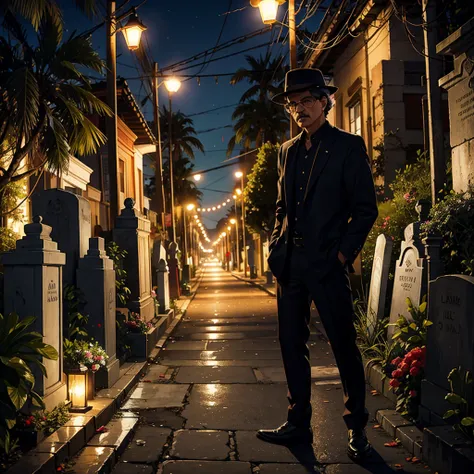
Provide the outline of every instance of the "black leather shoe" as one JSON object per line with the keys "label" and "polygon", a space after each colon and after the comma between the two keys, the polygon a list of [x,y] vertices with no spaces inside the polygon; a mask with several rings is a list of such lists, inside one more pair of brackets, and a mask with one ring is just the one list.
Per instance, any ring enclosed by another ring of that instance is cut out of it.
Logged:
{"label": "black leather shoe", "polygon": [[287,422],[278,428],[273,430],[258,430],[257,437],[263,440],[271,443],[282,444],[305,443],[313,443],[313,435],[312,428],[310,427],[305,428],[294,425],[288,422]]}
{"label": "black leather shoe", "polygon": [[365,429],[353,430],[350,429],[348,432],[348,455],[353,461],[358,462],[363,461],[366,457],[370,455],[372,448],[368,441]]}

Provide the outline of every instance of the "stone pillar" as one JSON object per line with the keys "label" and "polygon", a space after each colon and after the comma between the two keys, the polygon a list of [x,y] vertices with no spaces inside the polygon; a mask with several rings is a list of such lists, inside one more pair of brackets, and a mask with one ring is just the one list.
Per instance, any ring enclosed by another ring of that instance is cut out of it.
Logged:
{"label": "stone pillar", "polygon": [[427,237],[423,239],[423,243],[425,246],[427,265],[428,263],[428,282],[436,279],[443,274],[443,266],[441,256],[441,249],[443,240],[441,236],[433,235]]}
{"label": "stone pillar", "polygon": [[168,256],[169,278],[169,285],[170,297],[174,299],[180,297],[180,291],[179,268],[179,262],[177,258],[178,246],[176,242],[170,242],[168,249]]}
{"label": "stone pillar", "polygon": [[168,312],[170,305],[170,298],[169,275],[169,269],[166,260],[162,259],[158,262],[157,277],[157,294],[159,305],[159,311],[161,315]]}
{"label": "stone pillar", "polygon": [[32,200],[32,209],[33,215],[41,215],[45,224],[52,227],[51,238],[57,243],[58,249],[66,254],[66,264],[63,270],[63,286],[76,285],[76,271],[79,261],[88,251],[91,234],[91,214],[89,201],[82,197],[61,189],[49,189],[33,195]]}
{"label": "stone pillar", "polygon": [[448,37],[438,44],[436,49],[438,54],[454,56],[454,70],[439,80],[439,86],[448,91],[448,99],[450,123],[450,141],[452,157],[452,169],[453,189],[457,192],[465,191],[469,185],[474,183],[474,109],[473,105],[474,95],[474,18],[472,18]]}
{"label": "stone pillar", "polygon": [[126,286],[132,291],[127,306],[131,311],[138,313],[147,321],[151,320],[154,316],[154,306],[153,299],[151,295],[151,263],[149,243],[150,225],[150,221],[140,215],[134,208],[134,200],[128,197],[125,201],[125,208],[121,210],[121,215],[116,218],[115,227],[113,230],[113,239],[121,249],[127,251],[127,255],[124,261],[124,268],[127,272]]}
{"label": "stone pillar", "polygon": [[151,259],[152,271],[153,285],[157,285],[157,279],[156,281],[157,275],[158,267],[161,260],[166,260],[166,251],[162,240],[156,238],[153,242]]}
{"label": "stone pillar", "polygon": [[87,330],[89,335],[97,341],[105,350],[109,358],[107,366],[95,374],[96,388],[109,388],[119,379],[119,361],[116,357],[116,298],[115,273],[112,260],[107,257],[103,238],[91,238],[87,255],[80,260],[77,272],[77,287],[82,291],[86,304],[83,312],[89,315]]}
{"label": "stone pillar", "polygon": [[51,409],[67,399],[67,389],[65,377],[63,373],[63,356],[62,273],[63,268],[66,262],[66,255],[58,250],[57,245],[50,236],[52,230],[50,226],[44,225],[40,216],[34,216],[32,224],[26,224],[24,228],[26,236],[16,242],[16,250],[6,253],[1,256],[4,267],[4,277],[5,315],[15,311],[21,319],[32,316],[36,318],[33,329],[43,335],[44,343],[49,344],[57,350],[59,355],[58,360],[42,359],[47,371],[46,377],[38,370],[34,368],[35,380],[35,389],[44,400],[47,410]]}

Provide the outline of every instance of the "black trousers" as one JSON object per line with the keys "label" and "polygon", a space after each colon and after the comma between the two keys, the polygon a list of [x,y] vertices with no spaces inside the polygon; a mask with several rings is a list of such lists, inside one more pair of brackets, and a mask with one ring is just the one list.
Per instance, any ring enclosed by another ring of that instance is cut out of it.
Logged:
{"label": "black trousers", "polygon": [[362,358],[356,343],[356,334],[353,322],[354,311],[348,271],[340,262],[334,262],[334,267],[319,283],[311,276],[310,265],[304,248],[292,246],[288,250],[286,265],[283,276],[278,282],[278,316],[279,338],[288,388],[288,398],[290,403],[288,411],[288,421],[299,426],[309,426],[311,419],[311,368],[307,343],[309,338],[310,306],[313,300],[318,311],[331,345],[342,381],[345,408],[343,416],[348,429],[364,428],[368,420],[368,413],[365,407],[365,379]]}

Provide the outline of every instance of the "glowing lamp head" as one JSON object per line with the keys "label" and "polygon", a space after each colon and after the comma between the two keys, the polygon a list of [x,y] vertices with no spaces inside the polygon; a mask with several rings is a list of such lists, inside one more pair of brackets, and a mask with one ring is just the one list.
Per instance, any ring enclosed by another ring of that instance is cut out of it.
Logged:
{"label": "glowing lamp head", "polygon": [[237,220],[233,218],[231,219],[230,220],[231,224],[235,225],[237,221],[235,221]]}
{"label": "glowing lamp head", "polygon": [[165,83],[165,85],[169,93],[170,92],[174,93],[176,92],[180,89],[181,85],[181,81],[175,77],[171,77],[171,78],[164,81]]}
{"label": "glowing lamp head", "polygon": [[186,207],[186,208],[188,211],[192,211],[195,207],[195,205],[193,204],[188,204]]}
{"label": "glowing lamp head", "polygon": [[237,199],[237,195],[234,194],[233,197],[234,200]]}
{"label": "glowing lamp head", "polygon": [[261,17],[264,24],[274,24],[277,20],[278,6],[287,0],[250,0],[251,6],[259,8]]}
{"label": "glowing lamp head", "polygon": [[73,412],[83,413],[87,411],[91,408],[87,403],[88,383],[88,376],[87,371],[73,370],[68,373],[68,387],[69,397],[71,404],[70,411]]}
{"label": "glowing lamp head", "polygon": [[227,229],[229,231],[231,231],[231,226],[228,226]]}
{"label": "glowing lamp head", "polygon": [[199,182],[201,180],[202,176],[201,174],[195,174],[194,176],[194,180],[197,182]]}
{"label": "glowing lamp head", "polygon": [[243,177],[243,173],[242,171],[239,171],[235,172],[235,177],[240,179],[241,178]]}
{"label": "glowing lamp head", "polygon": [[242,193],[241,189],[236,189],[236,194],[240,196]]}
{"label": "glowing lamp head", "polygon": [[122,29],[128,48],[132,51],[139,49],[142,32],[148,29],[143,24],[138,18],[134,10],[132,14],[131,14],[127,23]]}

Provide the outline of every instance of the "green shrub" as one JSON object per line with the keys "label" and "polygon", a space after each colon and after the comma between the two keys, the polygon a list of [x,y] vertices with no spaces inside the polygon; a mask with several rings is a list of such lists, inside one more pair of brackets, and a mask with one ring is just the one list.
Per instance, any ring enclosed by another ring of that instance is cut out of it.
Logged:
{"label": "green shrub", "polygon": [[470,186],[465,192],[459,193],[452,192],[434,206],[430,212],[429,219],[422,227],[422,231],[425,235],[432,234],[436,234],[442,236],[443,240],[441,255],[444,267],[443,274],[461,274],[474,275],[474,186]]}

